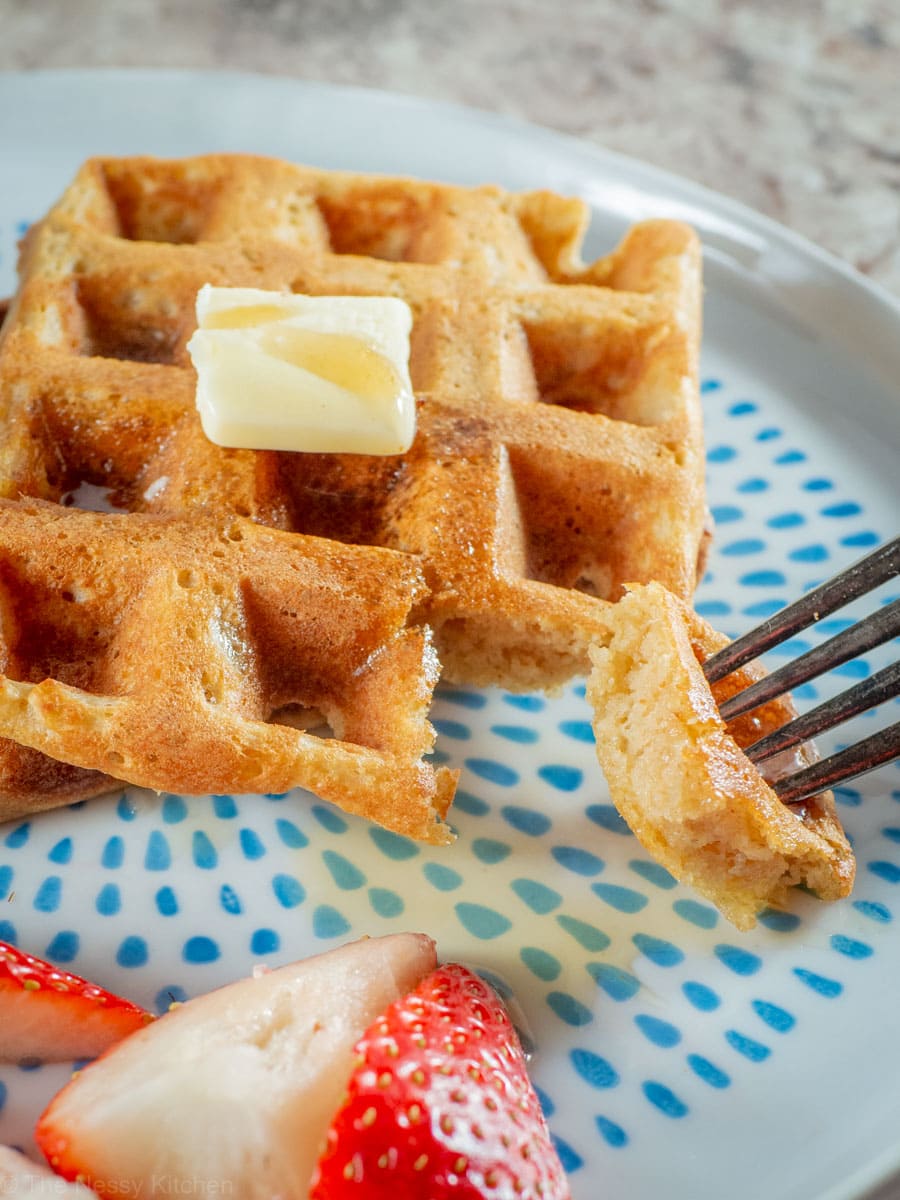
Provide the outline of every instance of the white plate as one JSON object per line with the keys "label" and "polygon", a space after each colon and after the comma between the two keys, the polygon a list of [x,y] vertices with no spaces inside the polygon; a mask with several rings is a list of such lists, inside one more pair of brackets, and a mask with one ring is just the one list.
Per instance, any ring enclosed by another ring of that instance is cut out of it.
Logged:
{"label": "white plate", "polygon": [[[603,1195],[675,1200],[835,1200],[858,1196],[899,1165],[900,955],[900,773],[894,766],[840,793],[841,811],[860,859],[853,900],[829,907],[799,894],[789,917],[771,913],[753,934],[741,935],[653,864],[614,818],[587,734],[586,702],[575,687],[558,700],[444,690],[436,704],[440,754],[464,771],[455,814],[461,841],[446,852],[414,847],[302,796],[180,799],[133,792],[0,829],[0,934],[151,1005],[237,977],[259,961],[282,962],[357,935],[415,926],[435,934],[442,954],[488,968],[512,987],[537,1051],[532,1064],[578,1200]],[[823,253],[740,206],[641,164],[502,118],[375,93],[242,75],[108,72],[0,76],[0,237],[2,288],[12,287],[12,245],[19,228],[45,211],[84,157],[94,153],[255,151],[323,165],[581,194],[595,210],[589,253],[609,247],[629,221],[653,214],[686,218],[702,231],[708,255],[704,373],[711,501],[719,518],[718,538],[698,606],[731,634],[896,532],[899,411],[892,385],[900,376],[898,310],[887,297]],[[2,1071],[0,1139],[27,1142],[31,1123],[64,1071]]]}

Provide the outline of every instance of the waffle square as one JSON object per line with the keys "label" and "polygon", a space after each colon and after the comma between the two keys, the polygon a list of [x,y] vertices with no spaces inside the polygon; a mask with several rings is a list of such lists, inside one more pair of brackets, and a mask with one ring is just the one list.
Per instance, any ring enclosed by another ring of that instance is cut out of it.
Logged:
{"label": "waffle square", "polygon": [[[24,239],[20,288],[3,328],[0,350],[0,495],[66,504],[85,485],[101,489],[131,517],[190,523],[246,518],[257,526],[414,556],[427,586],[415,593],[408,621],[432,628],[444,674],[451,680],[521,689],[557,686],[588,666],[588,645],[608,635],[603,614],[627,582],[657,580],[683,599],[691,596],[705,541],[704,461],[697,379],[700,285],[698,240],[691,230],[672,221],[635,226],[614,253],[587,266],[579,258],[588,216],[584,204],[545,192],[519,194],[315,170],[248,156],[209,156],[185,160],[111,159],[87,162],[56,207]],[[194,375],[184,347],[193,330],[195,293],[203,283],[325,294],[399,295],[414,309],[411,374],[419,405],[417,438],[409,454],[394,458],[223,450],[204,439],[194,407]],[[21,740],[24,728],[4,717],[0,733]]]}
{"label": "waffle square", "polygon": [[[298,785],[409,836],[438,843],[451,839],[444,818],[455,787],[454,773],[421,762],[434,737],[426,716],[439,666],[427,631],[406,624],[410,609],[425,586],[415,559],[375,548],[362,548],[274,530],[240,517],[226,520],[203,514],[187,520],[139,514],[99,515],[39,501],[0,501],[0,571],[4,672],[0,679],[0,728],[16,744],[17,758],[0,761],[7,772],[0,817],[57,797],[52,790],[36,796],[46,757],[79,770],[61,773],[57,791],[79,786],[88,794],[108,789],[117,777],[148,788],[189,793],[284,792]],[[336,736],[328,739],[297,728],[310,713],[325,717]]]}

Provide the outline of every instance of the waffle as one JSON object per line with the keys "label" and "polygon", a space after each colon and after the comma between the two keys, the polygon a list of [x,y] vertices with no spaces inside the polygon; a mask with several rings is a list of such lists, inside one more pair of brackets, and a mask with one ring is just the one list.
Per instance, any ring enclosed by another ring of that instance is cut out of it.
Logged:
{"label": "waffle", "polygon": [[[375,548],[358,548],[263,527],[246,519],[197,516],[191,521],[140,514],[102,515],[35,501],[0,501],[2,629],[6,661],[0,683],[0,727],[17,745],[80,769],[85,792],[106,791],[116,777],[153,789],[186,793],[284,792],[298,785],[399,832],[440,844],[451,836],[439,819],[446,815],[455,784],[453,773],[421,763],[434,738],[426,716],[439,667],[427,631],[406,626],[409,612],[424,585],[415,559]],[[291,727],[290,720],[309,711],[325,716],[336,736],[328,739]],[[35,805],[36,795],[12,790],[8,781],[0,817]],[[51,804],[57,797],[49,788],[39,799]]]}
{"label": "waffle", "polygon": [[700,664],[728,641],[658,584],[636,588],[608,612],[612,638],[591,650],[594,665],[586,694],[593,708],[598,755],[617,808],[643,844],[674,875],[707,896],[738,928],[749,929],[763,906],[784,903],[789,887],[803,883],[823,899],[832,900],[848,895],[854,879],[854,858],[835,813],[830,792],[793,806],[782,803],[742,749],[796,716],[790,699],[780,698],[726,725],[716,706],[764,674],[754,663],[709,688]]}
{"label": "waffle", "polygon": [[[327,172],[247,156],[210,156],[174,162],[138,159],[89,161],[49,216],[26,235],[20,262],[21,287],[4,326],[0,363],[0,495],[65,503],[86,484],[105,490],[113,504],[134,515],[189,522],[237,517],[285,531],[415,555],[427,585],[417,593],[409,621],[432,627],[444,674],[450,680],[512,688],[554,687],[588,666],[588,644],[606,636],[605,611],[627,580],[657,579],[681,598],[691,597],[704,544],[703,447],[698,396],[699,254],[695,234],[677,222],[651,222],[634,227],[614,253],[586,267],[579,256],[588,213],[583,203],[542,192],[520,194]],[[193,330],[195,293],[203,283],[325,294],[388,294],[406,299],[414,313],[410,370],[418,401],[418,436],[409,454],[394,458],[223,450],[204,439],[194,406],[195,377],[184,347]],[[72,772],[29,758],[40,793],[72,797]],[[0,790],[26,792],[12,763],[20,751],[6,745],[0,765]],[[23,740],[23,725],[5,717],[0,733]]]}

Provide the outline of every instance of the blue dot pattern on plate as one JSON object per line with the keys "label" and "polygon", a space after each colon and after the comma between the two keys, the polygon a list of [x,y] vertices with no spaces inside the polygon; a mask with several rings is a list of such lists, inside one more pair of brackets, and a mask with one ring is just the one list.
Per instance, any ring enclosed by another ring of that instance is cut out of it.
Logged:
{"label": "blue dot pattern on plate", "polygon": [[251,954],[266,955],[276,953],[280,947],[280,937],[276,931],[268,928],[261,928],[254,931],[251,938]]}
{"label": "blue dot pattern on plate", "polygon": [[166,916],[173,916],[178,913],[179,907],[177,897],[175,892],[170,886],[166,885],[158,890],[155,897],[156,906],[161,915]]}
{"label": "blue dot pattern on plate", "polygon": [[80,939],[78,934],[72,931],[61,930],[55,936],[44,952],[45,956],[51,961],[57,964],[66,964],[72,962],[77,956],[80,946]]}
{"label": "blue dot pattern on plate", "polygon": [[[742,939],[713,908],[645,855],[608,799],[597,770],[584,686],[576,683],[560,699],[440,686],[436,703],[437,757],[463,773],[451,819],[460,839],[451,850],[425,847],[303,796],[152,797],[130,790],[80,808],[0,827],[0,937],[86,972],[105,960],[158,1011],[263,962],[272,966],[365,934],[422,927],[516,995],[536,1039],[535,1077],[567,1170],[587,1179],[599,1155],[637,1155],[647,1120],[684,1130],[774,1069],[784,1043],[801,1044],[814,1017],[844,1003],[879,968],[900,904],[900,809],[876,815],[864,783],[837,796],[852,832],[869,830],[857,893],[836,922],[816,912],[823,934],[806,948],[812,899],[801,896],[789,911],[766,910],[754,935]],[[776,407],[712,378],[704,389],[710,428],[709,485],[719,538],[697,601],[700,612],[730,635],[739,633],[885,535],[844,480],[826,474]],[[819,639],[811,630],[789,648],[794,653]],[[10,1082],[0,1078],[0,1123]],[[812,702],[828,689],[819,680],[806,694]],[[874,654],[860,670],[878,669]]]}
{"label": "blue dot pattern on plate", "polygon": [[731,1081],[729,1076],[712,1062],[700,1055],[692,1054],[687,1057],[688,1065],[695,1073],[699,1077],[712,1087],[719,1089],[728,1087]]}
{"label": "blue dot pattern on plate", "polygon": [[640,982],[637,977],[615,964],[602,963],[588,963],[587,968],[588,972],[598,985],[611,1000],[622,1001],[631,999],[640,989]]}
{"label": "blue dot pattern on plate", "polygon": [[605,1089],[615,1086],[620,1080],[619,1074],[607,1060],[589,1050],[583,1049],[576,1049],[571,1052],[570,1058],[577,1074],[593,1088],[598,1089]]}
{"label": "blue dot pattern on plate", "polygon": [[107,883],[101,889],[96,898],[95,904],[98,913],[105,916],[115,915],[121,909],[121,894],[118,885],[113,883]]}
{"label": "blue dot pattern on plate", "polygon": [[220,957],[219,947],[214,939],[203,935],[199,935],[188,939],[184,944],[183,955],[186,962],[193,963],[211,963]]}
{"label": "blue dot pattern on plate", "polygon": [[676,1119],[686,1116],[689,1110],[686,1104],[668,1087],[657,1081],[649,1080],[642,1085],[642,1089],[648,1101],[663,1114],[668,1117]]}
{"label": "blue dot pattern on plate", "polygon": [[136,935],[130,935],[121,942],[116,955],[116,961],[120,966],[129,968],[143,966],[148,962],[149,952],[147,944],[143,938]]}

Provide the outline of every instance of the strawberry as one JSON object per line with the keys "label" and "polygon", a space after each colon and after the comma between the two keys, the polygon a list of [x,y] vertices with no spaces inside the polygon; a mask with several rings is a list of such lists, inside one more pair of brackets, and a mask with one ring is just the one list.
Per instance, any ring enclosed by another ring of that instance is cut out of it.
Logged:
{"label": "strawberry", "polygon": [[153,1020],[152,1013],[78,976],[62,970],[7,943],[0,941],[0,1060],[15,1062],[26,1060],[57,1061],[94,1057],[116,1042]]}
{"label": "strawberry", "polygon": [[54,1170],[67,1179],[81,1179],[102,1197],[231,1196],[245,1200],[308,1200],[310,1180],[352,1067],[354,1045],[380,1013],[429,975],[437,965],[433,941],[422,934],[400,933],[354,942],[300,962],[246,978],[186,1002],[119,1044],[83,1070],[55,1097],[37,1123],[36,1142]]}
{"label": "strawberry", "polygon": [[569,1190],[536,1095],[527,1074],[523,1052],[508,1015],[493,990],[464,967],[452,963],[436,970],[409,994],[392,1004],[370,1027],[356,1046],[356,1062],[346,1099],[332,1122],[313,1182],[310,1200],[484,1200],[568,1200]]}

